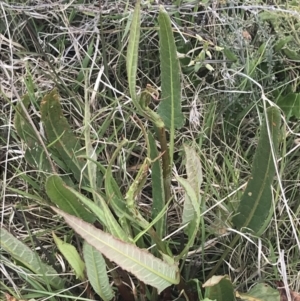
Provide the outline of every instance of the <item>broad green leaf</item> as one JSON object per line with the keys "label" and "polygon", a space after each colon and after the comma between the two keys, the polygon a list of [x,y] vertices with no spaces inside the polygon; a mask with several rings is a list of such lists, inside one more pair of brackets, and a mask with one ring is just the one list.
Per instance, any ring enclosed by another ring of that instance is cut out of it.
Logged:
{"label": "broad green leaf", "polygon": [[52,234],[56,245],[67,261],[70,265],[74,272],[77,278],[84,282],[85,278],[84,271],[85,269],[85,265],[75,247],[70,244],[63,241],[58,237],[56,236],[54,232]]}
{"label": "broad green leaf", "polygon": [[105,261],[101,253],[92,246],[85,242],[84,241],[83,248],[83,255],[86,266],[87,275],[90,282],[95,292],[105,301],[109,301],[114,297],[114,293],[109,283],[108,275]]}
{"label": "broad green leaf", "polygon": [[[196,195],[199,208],[200,208],[201,202],[200,187],[202,183],[202,168],[199,156],[194,149],[186,145],[185,144],[184,148],[186,155],[186,162],[187,180],[190,184],[194,191]],[[185,200],[183,209],[182,222],[184,225],[194,219],[195,214],[195,210],[193,205],[189,196],[185,192]]]}
{"label": "broad green leaf", "polygon": [[140,36],[140,22],[141,17],[140,8],[140,0],[138,0],[136,4],[131,23],[130,33],[129,38],[127,51],[126,62],[128,81],[130,94],[133,101],[136,107],[140,108],[136,99],[136,78],[137,74],[138,52],[138,48]]}
{"label": "broad green leaf", "polygon": [[[154,219],[160,214],[164,207],[165,203],[165,196],[163,180],[163,173],[160,159],[159,161],[155,159],[159,157],[159,153],[157,149],[155,141],[151,133],[148,131],[148,135],[150,150],[150,156],[153,161],[151,170],[152,188],[152,197],[153,201],[152,206],[152,219]],[[166,226],[166,219],[164,215],[155,225],[156,231],[160,239],[164,238]]]}
{"label": "broad green leaf", "polygon": [[246,294],[242,293],[237,293],[237,296],[243,300],[244,301],[278,301],[283,300],[280,298],[280,294],[278,290],[271,287],[268,284],[264,283],[258,283],[247,293]]}
{"label": "broad green leaf", "polygon": [[50,284],[53,288],[60,289],[64,288],[63,280],[58,276],[54,268],[46,264],[41,261],[37,254],[27,247],[24,243],[20,241],[5,229],[6,228],[1,227],[0,232],[0,242],[1,248],[7,252],[15,259],[21,262],[25,266],[29,269],[36,274],[40,275],[40,279],[46,281],[46,284]]}
{"label": "broad green leaf", "polygon": [[232,283],[227,276],[213,276],[213,277],[209,279],[203,284],[203,288],[205,288],[205,297],[211,299],[211,300],[226,301],[235,301],[234,289]]}
{"label": "broad green leaf", "polygon": [[[268,121],[264,121],[262,126],[257,148],[254,156],[251,177],[248,183],[237,210],[237,215],[233,217],[232,221],[238,229],[246,228],[251,229],[257,237],[265,230],[270,220],[272,210],[272,194],[271,187],[275,173],[275,167],[272,156],[270,143],[272,143],[276,154],[278,150],[280,130],[280,111],[275,107],[271,107],[266,110]],[[267,122],[268,122],[271,137],[269,138],[267,128]]]}
{"label": "broad green leaf", "polygon": [[287,95],[282,97],[277,101],[277,105],[282,109],[286,116],[287,120],[291,117],[293,117],[293,116],[299,119],[300,119],[300,93],[291,93]]}
{"label": "broad green leaf", "polygon": [[[51,165],[40,143],[32,126],[28,120],[23,110],[23,109],[19,102],[16,107],[16,112],[14,122],[15,127],[17,132],[21,139],[25,142],[26,146],[25,154],[25,158],[29,165],[38,170],[46,172],[50,172],[52,170]],[[30,103],[30,99],[28,95],[25,95],[22,100],[25,108],[29,108],[28,107]]]}
{"label": "broad green leaf", "polygon": [[180,75],[179,62],[177,56],[176,47],[171,25],[171,22],[167,12],[162,7],[160,10],[158,19],[159,23],[159,42],[160,54],[161,76],[161,86],[162,94],[160,103],[158,109],[158,113],[161,117],[170,133],[170,154],[173,155],[173,143],[175,131],[176,128],[181,128],[184,123],[184,116],[181,107],[181,94]]}
{"label": "broad green leaf", "polygon": [[51,201],[64,211],[72,215],[79,217],[87,222],[93,223],[95,221],[95,217],[92,213],[88,212],[85,208],[79,201],[77,196],[71,191],[70,191],[66,185],[60,177],[56,175],[53,175],[47,178],[46,185],[45,184],[47,194]]}
{"label": "broad green leaf", "polygon": [[87,223],[56,208],[51,208],[56,212],[63,217],[66,221],[78,234],[84,238],[86,242],[94,247],[106,257],[117,264],[123,269],[133,274],[141,281],[156,288],[160,292],[172,284],[178,284],[180,279],[178,266],[168,264],[161,260],[155,257],[149,252],[134,245],[117,239],[109,234],[102,231]]}
{"label": "broad green leaf", "polygon": [[79,139],[76,138],[71,129],[66,118],[63,115],[57,90],[55,89],[43,98],[40,106],[41,112],[41,118],[43,122],[46,135],[52,149],[54,149],[60,156],[65,165],[73,174],[77,181],[88,187],[88,177],[86,171],[83,170],[85,166],[85,161],[81,158],[78,157],[83,154]]}

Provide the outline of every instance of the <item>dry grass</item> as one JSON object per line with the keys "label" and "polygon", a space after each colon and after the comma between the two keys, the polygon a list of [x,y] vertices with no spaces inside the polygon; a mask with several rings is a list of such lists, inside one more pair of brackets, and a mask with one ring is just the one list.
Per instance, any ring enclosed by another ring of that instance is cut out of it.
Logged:
{"label": "dry grass", "polygon": [[[145,145],[139,128],[131,117],[135,111],[128,96],[125,60],[128,32],[133,7],[129,2],[114,1],[103,3],[99,1],[83,5],[74,1],[70,3],[37,1],[31,4],[18,4],[7,1],[0,3],[1,49],[0,90],[1,117],[0,122],[1,144],[0,154],[1,176],[1,223],[49,262],[54,264],[60,273],[74,283],[74,276],[59,255],[53,256],[56,250],[50,233],[56,229],[69,238],[68,229],[63,227],[55,220],[48,206],[21,196],[11,191],[11,187],[27,192],[35,191],[46,194],[36,186],[43,178],[43,171],[32,170],[24,158],[25,146],[17,135],[13,125],[14,107],[27,92],[33,102],[29,113],[39,133],[43,134],[38,107],[43,96],[54,87],[58,87],[64,112],[76,134],[81,137],[83,130],[85,96],[91,100],[92,118],[92,137],[99,161],[106,167],[116,146],[124,136],[130,141],[128,150],[120,155],[118,166],[114,166],[114,176],[124,191],[132,181],[134,168],[142,162],[145,155]],[[203,197],[206,201],[205,224],[195,244],[195,250],[189,257],[191,266],[187,273],[202,280],[229,243],[233,234],[229,217],[241,195],[250,173],[251,161],[255,150],[264,97],[274,102],[277,95],[289,89],[299,93],[299,61],[290,59],[284,53],[273,50],[281,33],[276,32],[269,22],[262,20],[257,12],[268,11],[292,20],[284,29],[292,32],[296,45],[300,46],[298,34],[294,26],[299,26],[299,9],[292,7],[285,9],[274,4],[267,5],[260,2],[231,6],[210,0],[206,7],[199,5],[197,1],[179,1],[180,5],[164,3],[171,15],[179,54],[186,56],[182,60],[182,101],[187,122],[182,130],[177,133],[175,161],[172,174],[183,175],[185,171],[182,156],[182,143],[197,145],[204,171]],[[247,289],[254,283],[263,280],[272,282],[276,279],[284,279],[296,291],[300,291],[300,232],[300,202],[299,147],[300,127],[299,120],[292,119],[286,125],[279,163],[277,181],[280,187],[273,195],[277,202],[271,224],[261,239],[245,236],[231,254],[223,268],[239,288]],[[138,78],[139,89],[150,83],[159,88],[158,36],[156,19],[159,5],[145,0],[143,7]],[[3,251],[0,263],[1,277],[1,290],[15,292],[21,296],[31,296],[26,287],[38,282],[36,278],[20,269]],[[174,201],[168,212],[170,235],[174,243],[174,249],[180,250],[184,243],[182,231],[178,231],[182,206],[183,192],[173,180]],[[146,188],[139,204],[146,213],[151,199],[151,193]],[[231,51],[238,61],[232,62],[217,46]],[[193,60],[202,64],[199,70],[187,65]],[[37,298],[47,294],[36,284]],[[207,51],[201,61],[199,54],[206,46]],[[203,64],[210,64],[214,70],[210,72]],[[151,124],[145,123],[145,127],[151,128]],[[76,296],[77,290],[69,290]]]}

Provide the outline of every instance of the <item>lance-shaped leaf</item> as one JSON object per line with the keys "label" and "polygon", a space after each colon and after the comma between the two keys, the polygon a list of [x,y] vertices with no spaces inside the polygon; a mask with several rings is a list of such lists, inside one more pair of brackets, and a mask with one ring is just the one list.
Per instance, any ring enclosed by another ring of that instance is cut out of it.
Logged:
{"label": "lance-shaped leaf", "polygon": [[[148,135],[150,150],[150,156],[153,161],[151,170],[152,170],[151,174],[152,184],[152,197],[153,201],[152,206],[152,219],[155,219],[162,211],[164,207],[165,203],[165,198],[163,178],[163,173],[161,164],[160,160],[155,159],[159,157],[159,153],[156,146],[155,141],[151,133],[149,131]],[[166,219],[164,215],[155,225],[156,231],[160,239],[165,235],[166,223]]]}
{"label": "lance-shaped leaf", "polygon": [[[189,182],[193,189],[196,195],[199,208],[200,208],[201,202],[200,187],[202,183],[202,168],[199,156],[194,149],[188,146],[185,146],[186,160],[187,181]],[[185,194],[185,198],[182,217],[182,224],[185,224],[189,222],[194,219],[195,215],[195,210],[190,198],[186,192]]]}
{"label": "lance-shaped leaf", "polygon": [[138,0],[136,4],[131,23],[130,32],[127,51],[126,62],[128,81],[130,94],[133,101],[136,107],[140,108],[136,99],[136,76],[137,72],[138,54],[138,48],[140,36],[140,9],[140,0]]}
{"label": "lance-shaped leaf", "polygon": [[84,152],[82,152],[80,143],[73,133],[69,125],[67,119],[63,115],[59,99],[59,95],[56,89],[55,89],[44,97],[41,103],[40,110],[41,108],[41,117],[44,124],[45,132],[52,149],[53,149],[57,152],[67,168],[71,171],[78,182],[82,181],[87,187],[89,183],[88,180],[87,172],[84,171],[85,161],[81,158],[77,157],[84,154]]}
{"label": "lance-shaped leaf", "polygon": [[186,253],[193,244],[199,228],[201,215],[200,212],[200,206],[198,200],[198,198],[193,188],[188,181],[182,178],[178,177],[176,177],[176,178],[180,184],[181,184],[185,191],[186,195],[189,199],[189,201],[191,204],[193,208],[194,214],[193,218],[191,222],[191,226],[188,232],[189,238],[189,239],[185,247],[182,251],[178,257],[179,258],[180,258],[186,255]]}
{"label": "lance-shaped leaf", "polygon": [[[16,112],[14,122],[15,127],[18,134],[25,143],[26,145],[25,158],[28,163],[37,170],[41,170],[47,172],[51,172],[51,164],[48,159],[43,148],[40,143],[39,139],[37,138],[36,133],[27,118],[20,103],[18,103],[16,107]],[[25,95],[22,100],[25,108],[29,108],[28,107],[30,103],[30,99],[28,95]]]}
{"label": "lance-shaped leaf", "polygon": [[170,133],[169,147],[170,161],[170,166],[172,166],[173,161],[174,147],[175,129],[183,127],[184,121],[184,116],[181,109],[181,94],[180,75],[179,62],[177,56],[176,46],[172,30],[170,18],[165,10],[161,7],[158,18],[159,24],[159,43],[160,55],[161,77],[161,89],[162,93],[160,103],[158,109],[158,113],[161,117],[166,127]]}
{"label": "lance-shaped leaf", "polygon": [[177,265],[173,264],[169,264],[155,257],[147,251],[143,250],[132,244],[124,242],[102,231],[87,223],[56,208],[51,208],[56,212],[61,215],[72,228],[81,236],[86,240],[86,242],[94,247],[106,257],[117,264],[123,269],[135,275],[139,280],[156,288],[160,292],[172,284],[179,284],[179,270]]}
{"label": "lance-shaped leaf", "polygon": [[84,243],[83,248],[83,252],[84,260],[86,265],[87,275],[90,282],[93,288],[98,295],[105,301],[109,301],[114,297],[114,293],[109,283],[108,274],[106,268],[106,264],[102,254],[93,247],[85,242]]}
{"label": "lance-shaped leaf", "polygon": [[1,227],[0,232],[0,242],[1,248],[11,255],[12,257],[20,262],[29,269],[36,274],[40,275],[40,279],[45,281],[46,284],[50,284],[53,288],[61,289],[64,287],[63,280],[58,276],[54,268],[46,264],[41,261],[37,254],[27,247],[24,243],[20,241],[10,233],[6,229]]}
{"label": "lance-shaped leaf", "polygon": [[85,265],[83,261],[82,261],[78,252],[74,246],[61,240],[60,238],[56,236],[54,232],[52,234],[56,245],[65,258],[68,262],[74,271],[77,278],[78,278],[82,281],[85,281],[85,277],[84,273]]}
{"label": "lance-shaped leaf", "polygon": [[[280,111],[275,107],[271,107],[267,109],[267,120],[265,120],[262,126],[259,140],[253,161],[251,177],[249,181],[238,208],[237,211],[237,215],[233,217],[232,221],[238,229],[245,228],[250,229],[258,236],[265,230],[270,220],[272,212],[272,194],[271,187],[275,173],[275,165],[272,155],[271,144],[273,144],[274,153],[278,152],[280,129]],[[270,136],[269,138],[267,127],[267,121],[270,131]]]}
{"label": "lance-shaped leaf", "polygon": [[48,196],[54,204],[58,205],[59,208],[68,213],[76,216],[88,222],[93,223],[95,220],[95,215],[86,210],[84,206],[79,202],[78,198],[66,185],[60,177],[56,175],[53,175],[47,178],[46,185],[46,191]]}
{"label": "lance-shaped leaf", "polygon": [[162,8],[161,8],[158,19],[159,23],[159,40],[160,54],[161,76],[161,86],[162,94],[161,101],[158,108],[158,112],[167,127],[170,131],[170,134],[174,135],[175,128],[182,128],[184,121],[184,117],[181,108],[181,94],[180,75],[179,62],[177,56],[176,47],[171,25],[170,19],[166,11]]}

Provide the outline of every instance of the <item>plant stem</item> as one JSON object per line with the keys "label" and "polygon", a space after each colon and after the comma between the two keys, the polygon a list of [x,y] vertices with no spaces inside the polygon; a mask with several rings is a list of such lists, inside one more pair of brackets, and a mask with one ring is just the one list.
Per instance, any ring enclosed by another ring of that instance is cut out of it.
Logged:
{"label": "plant stem", "polygon": [[218,262],[217,263],[211,271],[208,276],[208,279],[210,279],[215,273],[223,262],[226,257],[238,241],[240,237],[239,233],[238,235],[237,233],[233,239],[230,244],[222,255]]}
{"label": "plant stem", "polygon": [[158,138],[159,141],[161,146],[162,158],[163,176],[163,180],[165,195],[165,203],[166,203],[170,200],[171,196],[171,173],[170,158],[169,149],[167,143],[165,128],[166,127],[160,127],[162,128],[157,128]]}

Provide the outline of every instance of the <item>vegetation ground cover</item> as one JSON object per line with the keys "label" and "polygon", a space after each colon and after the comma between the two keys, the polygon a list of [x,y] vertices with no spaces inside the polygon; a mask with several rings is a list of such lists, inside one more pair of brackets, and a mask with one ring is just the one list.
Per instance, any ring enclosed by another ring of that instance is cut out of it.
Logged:
{"label": "vegetation ground cover", "polygon": [[[1,228],[1,291],[19,299],[62,299],[66,298],[118,300],[221,300],[250,300],[243,294],[259,283],[274,289],[263,293],[262,300],[283,300],[276,281],[293,292],[300,291],[299,172],[300,122],[299,65],[300,57],[299,26],[300,12],[297,3],[290,1],[284,2],[249,1],[242,4],[234,1],[181,1],[165,3],[142,2],[138,12],[132,2],[57,2],[15,3],[7,1],[1,4]],[[165,270],[157,276],[160,282],[165,271],[171,271],[166,281],[167,289],[161,294],[153,275],[149,283],[143,278],[149,269],[139,274],[116,257],[111,258],[113,245],[121,240],[120,250],[135,246],[130,252],[139,258],[141,249],[149,249],[145,265],[153,260],[153,270]],[[106,234],[98,239],[106,246],[102,257],[91,245],[83,242],[95,229],[82,233],[75,227],[88,228],[92,224]],[[270,204],[257,210],[251,216],[243,212],[243,203],[260,191],[264,194],[256,204]],[[229,275],[216,280],[224,299],[208,286],[201,286],[214,275]],[[105,239],[119,238],[108,245]],[[172,107],[161,108],[168,100]],[[173,271],[180,272],[181,278],[172,275]],[[80,219],[68,216],[64,211]]]}

